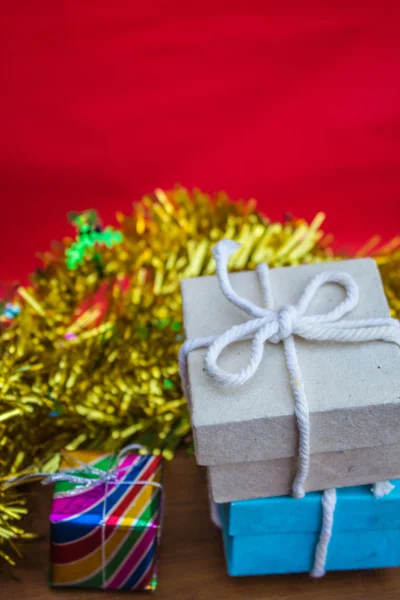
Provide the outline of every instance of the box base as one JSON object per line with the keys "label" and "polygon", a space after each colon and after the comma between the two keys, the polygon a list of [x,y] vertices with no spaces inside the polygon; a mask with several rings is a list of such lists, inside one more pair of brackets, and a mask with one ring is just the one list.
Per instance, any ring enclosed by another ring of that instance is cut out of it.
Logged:
{"label": "box base", "polygon": [[[367,484],[388,479],[396,479],[400,477],[400,443],[377,447],[356,449],[338,452],[332,452],[312,454],[310,458],[310,472],[305,487],[306,491],[311,491]],[[264,461],[208,466],[208,473],[210,492],[213,500],[218,503],[277,496],[290,495],[292,483],[296,473],[297,465],[297,458],[291,457]]]}

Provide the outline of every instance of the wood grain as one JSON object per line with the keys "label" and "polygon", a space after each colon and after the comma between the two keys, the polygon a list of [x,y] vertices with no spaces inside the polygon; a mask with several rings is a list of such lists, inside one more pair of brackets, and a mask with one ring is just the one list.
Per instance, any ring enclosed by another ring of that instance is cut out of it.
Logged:
{"label": "wood grain", "polygon": [[[162,543],[160,553],[159,586],[154,596],[160,600],[322,600],[398,600],[400,596],[400,569],[394,569],[358,572],[329,573],[323,580],[311,580],[308,575],[301,575],[232,579],[226,573],[220,532],[210,523],[204,471],[196,466],[193,457],[187,457],[182,450],[173,462],[167,464],[165,471],[166,511]],[[74,589],[50,589],[47,585],[48,551],[48,519],[51,497],[50,489],[36,488],[32,500],[34,510],[32,514],[30,527],[41,535],[40,539],[24,546],[24,557],[14,569],[2,565],[0,569],[0,600],[12,600],[17,597],[29,600],[82,600],[122,598],[124,594]]]}

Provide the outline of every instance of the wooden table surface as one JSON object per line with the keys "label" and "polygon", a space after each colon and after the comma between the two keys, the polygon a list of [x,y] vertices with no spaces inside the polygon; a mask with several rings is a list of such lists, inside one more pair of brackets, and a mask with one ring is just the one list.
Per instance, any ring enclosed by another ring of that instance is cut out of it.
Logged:
{"label": "wooden table surface", "polygon": [[[195,465],[194,458],[186,456],[182,450],[172,463],[167,463],[165,471],[166,509],[159,568],[159,585],[154,597],[160,600],[276,600],[392,600],[400,598],[400,569],[394,569],[358,572],[329,573],[321,580],[313,580],[307,575],[296,575],[232,579],[226,573],[220,532],[212,525],[209,518],[204,471]],[[28,600],[86,600],[122,598],[124,593],[108,592],[73,589],[49,589],[47,585],[48,537],[48,517],[50,505],[50,490],[39,488],[32,500],[34,507],[31,528],[41,534],[41,538],[26,545],[24,549],[24,557],[14,569],[1,565],[0,570],[0,600],[10,600],[17,598]]]}

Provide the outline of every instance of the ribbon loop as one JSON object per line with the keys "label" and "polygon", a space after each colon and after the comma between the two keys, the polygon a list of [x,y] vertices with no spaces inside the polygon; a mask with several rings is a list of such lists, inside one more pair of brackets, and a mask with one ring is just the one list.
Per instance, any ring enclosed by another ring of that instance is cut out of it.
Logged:
{"label": "ribbon loop", "polygon": [[[298,317],[298,312],[295,306],[286,305],[280,312],[275,315],[270,311],[273,316],[261,317],[233,327],[220,336],[210,345],[204,361],[206,373],[217,383],[223,386],[242,385],[252,377],[258,368],[263,357],[265,341],[278,344],[293,334]],[[235,342],[251,340],[251,352],[248,364],[235,373],[229,372],[218,366],[217,362],[222,352]]]}
{"label": "ribbon loop", "polygon": [[[303,292],[296,306],[299,314],[309,323],[328,323],[337,321],[356,307],[359,300],[359,290],[357,285],[353,278],[348,273],[342,272],[333,272],[327,271],[319,274],[310,280]],[[346,294],[345,299],[341,302],[333,309],[325,313],[312,315],[303,317],[310,303],[316,295],[317,291],[327,283],[334,283],[344,288]]]}
{"label": "ribbon loop", "polygon": [[[234,326],[216,339],[209,347],[204,360],[205,371],[218,384],[224,386],[229,386],[242,385],[252,377],[258,368],[263,357],[264,346],[265,340],[275,335],[279,326],[276,321],[272,321],[268,318],[261,318],[249,321],[241,325]],[[251,352],[249,361],[247,365],[235,373],[229,372],[218,366],[217,362],[222,352],[232,344],[238,341],[243,341],[251,338]]]}

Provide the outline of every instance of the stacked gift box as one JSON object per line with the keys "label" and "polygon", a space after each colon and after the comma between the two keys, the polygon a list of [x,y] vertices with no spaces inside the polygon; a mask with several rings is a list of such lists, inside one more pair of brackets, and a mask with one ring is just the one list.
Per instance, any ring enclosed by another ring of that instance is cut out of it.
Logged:
{"label": "stacked gift box", "polygon": [[188,279],[181,282],[186,342],[181,352],[181,373],[191,415],[198,464],[207,466],[210,496],[218,507],[229,574],[242,575],[316,571],[400,566],[400,491],[395,480],[400,474],[400,374],[399,323],[391,318],[377,265],[368,258],[227,274],[228,257],[237,247],[227,240],[216,246],[217,276]]}

